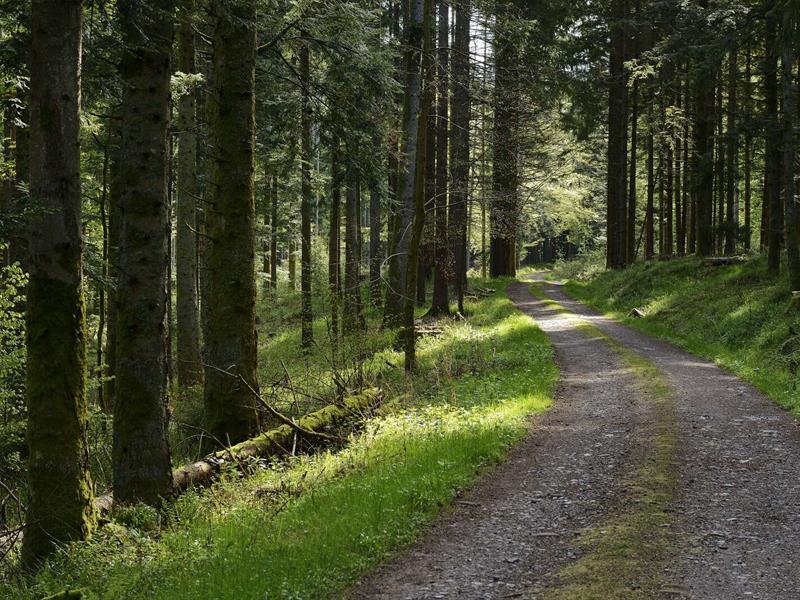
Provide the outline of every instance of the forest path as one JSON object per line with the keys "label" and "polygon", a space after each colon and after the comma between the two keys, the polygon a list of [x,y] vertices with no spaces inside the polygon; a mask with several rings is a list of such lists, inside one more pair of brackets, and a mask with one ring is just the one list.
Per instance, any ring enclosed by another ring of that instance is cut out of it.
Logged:
{"label": "forest path", "polygon": [[558,284],[542,283],[538,297],[531,295],[529,283],[512,283],[509,296],[550,336],[562,374],[554,408],[536,420],[529,435],[511,451],[508,460],[479,480],[404,554],[387,562],[347,595],[352,598],[754,598],[771,599],[796,598],[800,575],[800,431],[797,422],[748,385],[711,364],[601,316],[565,295]]}

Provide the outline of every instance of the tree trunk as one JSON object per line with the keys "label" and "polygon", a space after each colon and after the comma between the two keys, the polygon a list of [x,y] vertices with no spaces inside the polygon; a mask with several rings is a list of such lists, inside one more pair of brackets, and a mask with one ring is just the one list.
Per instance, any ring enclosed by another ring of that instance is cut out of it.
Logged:
{"label": "tree trunk", "polygon": [[800,206],[797,201],[795,180],[796,172],[795,160],[796,152],[796,142],[794,121],[796,108],[796,89],[794,72],[796,61],[794,47],[797,31],[797,7],[788,3],[783,10],[782,52],[783,80],[783,174],[787,258],[790,292],[800,291]]}
{"label": "tree trunk", "polygon": [[360,264],[361,252],[359,240],[360,218],[358,202],[358,178],[356,169],[354,165],[348,165],[345,217],[345,270],[344,307],[343,322],[345,331],[352,333],[357,329],[363,329],[365,325],[362,309],[362,303],[360,279]]}
{"label": "tree trunk", "polygon": [[[410,138],[414,138],[415,142],[413,154],[407,158],[416,162],[413,184],[414,210],[406,276],[407,290],[403,313],[405,361],[404,365],[407,373],[416,369],[416,337],[414,327],[414,304],[413,293],[419,260],[419,251],[425,220],[425,201],[426,159],[428,119],[433,101],[433,76],[434,62],[432,57],[433,35],[432,0],[412,0],[411,19],[414,27],[419,27],[422,35],[415,40],[419,45],[414,48],[414,54],[419,60],[410,62],[409,66],[420,73],[420,80],[424,87],[418,101],[419,112],[410,120],[416,127],[416,133],[408,132],[407,146]],[[406,92],[409,96],[416,91],[409,87]]]}
{"label": "tree trunk", "polygon": [[[681,240],[683,224],[682,199],[682,179],[683,167],[681,151],[681,130],[676,127],[671,136],[673,146],[675,150],[674,157],[674,240],[678,255],[683,255],[683,251]],[[676,79],[676,106],[679,113],[683,111],[682,79],[680,73]]]}
{"label": "tree trunk", "polygon": [[331,148],[331,160],[332,180],[329,237],[328,277],[330,302],[330,327],[332,340],[335,344],[339,334],[339,310],[341,291],[341,249],[340,231],[341,227],[341,187],[342,179],[340,161],[340,152],[338,139],[333,141]]}
{"label": "tree trunk", "polygon": [[735,45],[731,50],[729,58],[727,120],[727,151],[726,210],[725,242],[724,253],[730,257],[736,253],[738,242],[738,228],[739,224],[738,213],[738,155],[739,151],[737,126],[738,104],[737,92],[738,78],[738,50]]}
{"label": "tree trunk", "polygon": [[[369,227],[370,231],[369,251],[370,283],[370,302],[373,307],[380,308],[382,298],[381,271],[383,260],[381,237],[381,186],[377,177],[371,176],[370,183]],[[381,140],[377,135],[373,140],[373,146],[375,150],[375,155],[379,156],[381,145]]]}
{"label": "tree trunk", "polygon": [[311,290],[312,268],[311,243],[311,228],[313,193],[311,182],[311,163],[312,159],[311,136],[312,119],[310,99],[310,53],[307,41],[303,42],[300,51],[301,103],[301,151],[302,155],[301,164],[301,319],[301,347],[308,350],[313,343],[313,316]]}
{"label": "tree trunk", "polygon": [[725,158],[726,152],[724,121],[723,95],[724,79],[721,71],[718,76],[716,117],[717,121],[716,146],[717,150],[715,160],[715,192],[716,212],[714,232],[715,240],[715,250],[718,255],[722,255],[724,250],[725,213],[726,199],[726,162]]}
{"label": "tree trunk", "polygon": [[279,202],[278,193],[279,191],[277,175],[273,175],[272,180],[271,208],[270,223],[270,282],[273,292],[277,290],[277,268],[278,256],[277,252],[278,232],[278,206]]}
{"label": "tree trunk", "polygon": [[[464,299],[467,277],[467,208],[470,164],[470,68],[469,51],[471,39],[470,27],[471,17],[471,0],[462,0],[456,5],[451,104],[450,158],[450,196],[448,226],[454,269],[453,278],[459,313],[465,314]],[[485,239],[485,180],[481,180],[483,207],[484,226],[482,231],[483,241],[482,263],[484,271],[486,266]],[[482,174],[486,175],[483,166]]]}
{"label": "tree trunk", "polygon": [[499,3],[495,36],[495,113],[493,139],[494,165],[492,183],[492,200],[490,210],[490,277],[515,276],[516,256],[516,239],[518,226],[519,184],[518,164],[519,142],[517,104],[520,100],[518,87],[519,50],[511,22],[516,17],[510,7],[501,8]]}
{"label": "tree trunk", "polygon": [[87,416],[85,311],[82,287],[80,156],[80,115],[81,0],[34,0],[32,7],[31,124],[30,182],[31,199],[40,209],[30,223],[27,299],[27,373],[26,377],[28,461],[28,499],[21,561],[33,568],[59,544],[88,537],[94,527],[95,518],[86,439]]}
{"label": "tree trunk", "polygon": [[[196,94],[192,88],[179,99],[177,124],[178,130],[178,191],[176,207],[176,269],[177,365],[178,383],[182,388],[202,383],[203,370],[200,349],[200,330],[199,307],[197,284],[196,203],[199,193],[196,171],[197,167],[197,147]],[[181,0],[179,11],[178,44],[178,70],[187,74],[195,73],[195,45],[193,23],[195,0]]]}
{"label": "tree trunk", "polygon": [[753,141],[752,124],[753,116],[752,93],[752,54],[749,45],[746,50],[745,69],[745,87],[744,91],[745,117],[747,121],[745,129],[744,166],[744,217],[745,221],[744,232],[744,252],[750,252],[752,241],[752,173]]}
{"label": "tree trunk", "polygon": [[143,502],[157,504],[171,493],[170,456],[167,440],[168,404],[167,324],[168,298],[167,287],[170,228],[167,192],[167,134],[169,122],[170,70],[174,3],[170,0],[153,0],[144,3],[125,0],[119,3],[124,49],[120,70],[123,86],[120,213],[121,225],[118,260],[116,390],[114,413],[113,485],[116,500],[121,503]]}
{"label": "tree trunk", "polygon": [[775,0],[768,0],[766,6],[765,51],[763,79],[766,117],[765,148],[765,171],[764,204],[767,208],[769,222],[768,245],[768,270],[776,274],[780,269],[782,237],[781,166],[781,131],[778,112],[778,58],[779,54],[777,36],[778,21],[775,12]]}
{"label": "tree trunk", "polygon": [[636,233],[637,185],[637,155],[638,133],[638,80],[635,80],[633,85],[632,94],[630,136],[631,134],[630,153],[630,174],[628,184],[629,184],[626,229],[626,263],[631,265],[635,261],[636,245]]}
{"label": "tree trunk", "polygon": [[438,11],[438,78],[437,82],[438,96],[438,105],[436,113],[436,149],[434,249],[435,268],[434,273],[434,285],[430,315],[448,315],[450,311],[449,288],[448,283],[452,269],[452,261],[448,236],[448,186],[449,172],[448,168],[449,112],[449,44],[450,24],[449,15],[450,7],[448,2],[439,0]]}
{"label": "tree trunk", "polygon": [[256,34],[255,30],[256,0],[216,0],[213,4],[216,20],[214,36],[212,130],[215,152],[212,180],[213,199],[209,208],[209,320],[206,338],[207,360],[204,400],[204,424],[215,445],[226,445],[247,439],[257,426],[255,399],[250,388],[257,391],[257,337],[255,323],[255,213],[254,190],[254,86]]}
{"label": "tree trunk", "polygon": [[415,210],[415,188],[417,165],[416,156],[422,86],[419,66],[421,53],[423,32],[423,0],[410,0],[409,11],[404,33],[405,41],[405,55],[404,60],[406,77],[403,112],[403,136],[401,147],[399,174],[399,195],[390,240],[387,296],[384,308],[384,326],[395,327],[401,325],[406,297],[414,298],[416,287],[416,270],[413,277],[415,285],[407,286],[407,279],[409,256],[409,249],[412,233],[412,222]]}
{"label": "tree trunk", "polygon": [[[696,251],[699,256],[709,256],[713,254],[713,238],[712,215],[713,208],[714,154],[713,138],[714,134],[714,109],[715,103],[714,86],[716,65],[695,64],[695,90],[696,98],[694,114],[694,150],[692,159],[693,165],[693,202],[695,209]],[[702,0],[699,5],[705,10],[708,6],[708,0]]]}
{"label": "tree trunk", "polygon": [[[654,136],[652,127],[648,128],[647,143],[647,197],[645,229],[645,256],[646,260],[653,260],[655,256],[654,198],[655,192],[655,167],[654,165],[655,159]],[[653,93],[650,93],[650,101],[651,121],[652,119]]]}
{"label": "tree trunk", "polygon": [[626,157],[627,117],[626,112],[627,79],[624,64],[626,56],[626,31],[625,20],[627,12],[627,0],[612,0],[610,19],[611,44],[610,57],[608,132],[607,219],[607,267],[612,268],[619,268],[624,266],[626,262],[625,242],[627,235],[626,216],[627,218],[626,186],[627,162]]}

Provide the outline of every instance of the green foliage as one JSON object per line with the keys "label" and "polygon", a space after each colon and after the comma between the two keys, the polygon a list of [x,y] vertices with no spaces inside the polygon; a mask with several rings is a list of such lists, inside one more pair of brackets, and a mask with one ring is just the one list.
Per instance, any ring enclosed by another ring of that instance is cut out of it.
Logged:
{"label": "green foliage", "polygon": [[582,253],[573,259],[567,260],[557,260],[553,266],[551,276],[556,279],[567,280],[587,281],[598,275],[605,270],[606,254],[606,250],[604,246],[589,252]]}
{"label": "green foliage", "polygon": [[[785,275],[778,277],[767,274],[764,258],[756,258],[743,264],[724,267],[705,267],[700,259],[686,258],[668,262],[640,263],[626,270],[607,271],[587,282],[569,282],[567,290],[580,299],[625,321],[632,326],[672,342],[694,353],[710,359],[754,384],[781,405],[800,415],[800,394],[798,390],[800,363],[800,315],[790,307],[785,291],[788,286]],[[634,307],[642,309],[646,316],[640,320],[627,317],[628,312]]]}
{"label": "green foliage", "polygon": [[[0,454],[3,458],[0,462],[0,479],[13,489],[21,487],[24,464],[25,436],[25,420],[26,416],[24,392],[25,364],[25,348],[24,315],[21,311],[25,300],[23,293],[26,277],[17,264],[0,268]],[[0,526],[4,520],[4,515],[0,512]],[[4,494],[0,489],[0,501]]]}
{"label": "green foliage", "polygon": [[33,598],[69,587],[80,587],[87,598],[318,598],[342,592],[355,579],[400,546],[413,540],[427,522],[485,467],[497,461],[528,428],[528,416],[548,407],[556,374],[552,353],[543,333],[515,309],[502,290],[507,282],[479,282],[497,288],[498,294],[469,306],[472,317],[466,322],[442,321],[443,335],[420,340],[420,372],[412,378],[385,363],[401,365],[401,355],[390,348],[390,336],[383,338],[383,349],[372,361],[383,364],[382,382],[393,391],[392,399],[343,450],[296,458],[263,470],[244,480],[229,478],[203,493],[189,493],[176,502],[158,539],[140,532],[153,521],[135,510],[125,517],[130,528],[113,523],[87,543],[75,544],[57,556],[34,578],[14,587],[0,584],[0,593],[12,598]]}

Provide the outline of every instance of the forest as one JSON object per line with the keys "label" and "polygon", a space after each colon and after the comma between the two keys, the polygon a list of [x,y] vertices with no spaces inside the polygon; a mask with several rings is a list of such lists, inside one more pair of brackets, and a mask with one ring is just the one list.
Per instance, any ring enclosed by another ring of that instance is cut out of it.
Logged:
{"label": "forest", "polygon": [[800,545],[800,429],[800,4],[794,0],[0,0],[0,598],[796,598]]}

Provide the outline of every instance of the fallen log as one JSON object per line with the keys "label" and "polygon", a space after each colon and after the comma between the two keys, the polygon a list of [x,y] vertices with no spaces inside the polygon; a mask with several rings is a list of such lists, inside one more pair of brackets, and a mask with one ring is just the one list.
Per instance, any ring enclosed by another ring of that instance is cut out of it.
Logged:
{"label": "fallen log", "polygon": [[739,256],[735,256],[731,257],[709,257],[705,258],[703,262],[704,266],[709,267],[730,266],[728,265],[740,264],[746,262],[746,258]]}
{"label": "fallen log", "polygon": [[345,399],[341,405],[330,405],[298,419],[295,426],[285,424],[229,448],[218,451],[200,460],[173,470],[173,485],[175,493],[179,493],[191,487],[208,484],[224,467],[235,465],[252,458],[264,459],[289,454],[298,438],[307,441],[318,438],[314,434],[320,434],[358,415],[367,413],[379,405],[382,399],[382,393],[376,389],[371,389]]}

